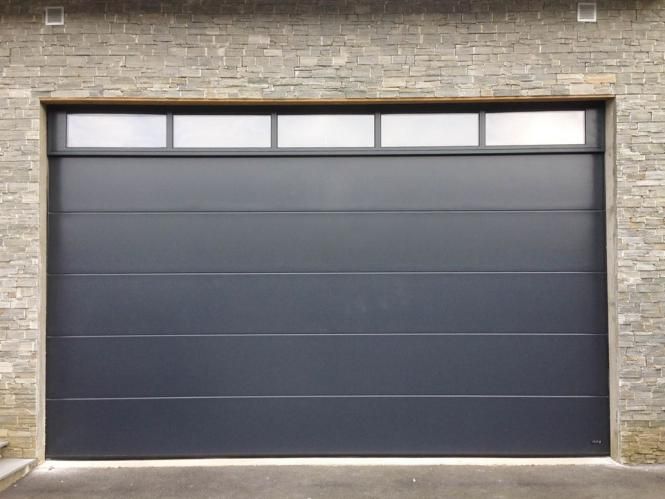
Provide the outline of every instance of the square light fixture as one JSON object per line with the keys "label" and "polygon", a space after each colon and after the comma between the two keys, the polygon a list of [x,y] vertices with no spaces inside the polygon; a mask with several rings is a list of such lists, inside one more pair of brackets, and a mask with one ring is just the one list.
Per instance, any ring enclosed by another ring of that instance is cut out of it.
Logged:
{"label": "square light fixture", "polygon": [[577,10],[577,18],[578,22],[590,22],[594,23],[597,22],[597,6],[596,2],[579,2]]}
{"label": "square light fixture", "polygon": [[60,25],[64,25],[64,7],[45,7],[45,25],[52,26]]}

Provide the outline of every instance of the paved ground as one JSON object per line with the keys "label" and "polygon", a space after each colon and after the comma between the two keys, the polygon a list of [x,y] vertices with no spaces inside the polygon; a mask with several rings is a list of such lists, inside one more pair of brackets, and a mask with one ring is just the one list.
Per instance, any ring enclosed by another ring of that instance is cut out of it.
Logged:
{"label": "paved ground", "polygon": [[0,499],[75,499],[120,498],[124,499],[147,498],[169,499],[232,498],[331,498],[335,499],[368,498],[390,499],[395,498],[464,498],[557,499],[598,498],[665,499],[665,467],[629,468],[611,465],[545,466],[255,466],[207,467],[116,468],[104,469],[50,468],[48,463],[39,467],[29,476],[0,495]]}

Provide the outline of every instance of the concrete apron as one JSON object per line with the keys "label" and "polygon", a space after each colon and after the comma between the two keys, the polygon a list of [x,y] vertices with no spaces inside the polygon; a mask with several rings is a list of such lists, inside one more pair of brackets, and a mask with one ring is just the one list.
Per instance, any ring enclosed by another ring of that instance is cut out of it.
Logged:
{"label": "concrete apron", "polygon": [[663,499],[665,489],[665,466],[626,467],[606,458],[546,459],[403,458],[282,458],[278,459],[216,459],[121,461],[46,461],[25,478],[0,495],[0,499],[105,499],[109,498],[146,499],[260,498],[265,499],[302,498],[348,499],[359,498],[404,499],[449,498],[461,499],[471,498],[550,499],[558,498],[613,499],[617,498]]}

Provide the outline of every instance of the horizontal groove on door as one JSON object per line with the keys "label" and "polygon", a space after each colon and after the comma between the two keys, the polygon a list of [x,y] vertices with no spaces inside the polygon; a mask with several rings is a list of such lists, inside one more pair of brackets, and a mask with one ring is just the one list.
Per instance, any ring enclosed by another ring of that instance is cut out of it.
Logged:
{"label": "horizontal groove on door", "polygon": [[606,336],[608,332],[590,333],[555,332],[539,333],[521,333],[499,332],[492,333],[484,332],[450,332],[442,333],[430,332],[426,333],[418,332],[403,333],[393,332],[360,333],[356,332],[316,333],[207,333],[169,334],[142,334],[129,332],[125,334],[115,334],[97,335],[93,334],[79,335],[47,335],[47,338],[74,339],[87,338],[123,338],[188,337],[236,337],[240,336],[249,337],[298,336],[402,336],[406,335],[411,336],[430,336],[475,335],[480,336],[487,335],[516,336],[530,335],[533,336]]}
{"label": "horizontal groove on door", "polygon": [[235,276],[342,276],[347,275],[351,276],[376,275],[498,275],[607,275],[606,271],[353,271],[347,272],[332,271],[328,272],[154,272],[144,273],[140,272],[124,273],[49,273],[48,276],[59,277],[87,277],[138,276]]}
{"label": "horizontal groove on door", "polygon": [[462,395],[428,394],[417,395],[409,394],[355,395],[343,395],[335,394],[333,395],[240,395],[218,396],[164,396],[132,397],[46,397],[48,401],[140,401],[161,400],[255,400],[268,399],[411,399],[529,399],[608,399],[609,395],[476,395],[467,394]]}
{"label": "horizontal groove on door", "polygon": [[254,210],[229,210],[207,211],[196,210],[182,211],[173,210],[151,211],[135,211],[131,212],[115,211],[49,211],[48,215],[101,215],[121,215],[125,216],[136,215],[155,215],[155,216],[172,214],[181,215],[244,215],[253,214],[257,215],[264,214],[282,214],[286,215],[291,214],[405,214],[420,213],[425,214],[448,213],[452,214],[477,213],[496,213],[500,214],[507,213],[602,213],[606,211],[599,209],[540,209],[518,210],[508,209],[504,210],[498,209],[493,210],[479,209],[455,210],[457,209],[425,210],[409,209],[401,210],[387,210],[292,210],[288,211],[282,210],[276,211]]}

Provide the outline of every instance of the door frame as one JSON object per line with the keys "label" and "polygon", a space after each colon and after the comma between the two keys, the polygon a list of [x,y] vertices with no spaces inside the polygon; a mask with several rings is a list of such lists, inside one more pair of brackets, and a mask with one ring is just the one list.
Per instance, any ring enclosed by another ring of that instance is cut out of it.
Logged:
{"label": "door frame", "polygon": [[557,105],[581,106],[594,103],[604,107],[604,175],[606,250],[609,376],[610,456],[613,460],[620,462],[621,456],[619,397],[619,356],[617,298],[618,289],[617,270],[616,113],[616,103],[614,95],[576,95],[575,96],[507,97],[409,98],[333,99],[204,99],[143,97],[46,97],[40,99],[39,161],[39,275],[38,346],[36,420],[36,456],[40,463],[45,460],[46,411],[46,336],[47,290],[48,180],[48,156],[52,137],[48,134],[50,111],[61,106],[76,107],[109,106],[129,108],[144,107],[230,108],[288,107],[301,109],[329,107],[355,109],[365,106],[399,107],[403,106],[424,105],[468,108],[500,105],[502,109],[510,106],[551,108]]}

